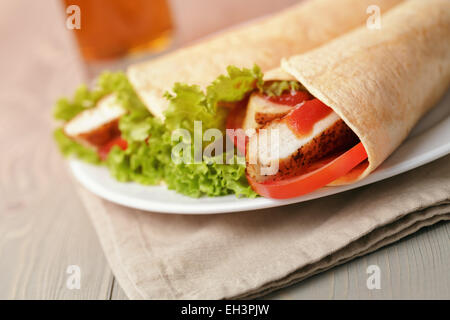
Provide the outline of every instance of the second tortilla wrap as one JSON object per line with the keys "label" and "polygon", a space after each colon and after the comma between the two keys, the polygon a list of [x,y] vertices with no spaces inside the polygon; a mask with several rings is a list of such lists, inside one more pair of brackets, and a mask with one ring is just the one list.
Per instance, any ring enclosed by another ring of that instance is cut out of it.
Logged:
{"label": "second tortilla wrap", "polygon": [[154,60],[132,66],[128,70],[127,75],[134,88],[143,101],[154,115],[161,118],[168,105],[167,100],[163,98],[164,92],[171,89],[174,83],[179,82],[200,85],[203,89],[218,76],[226,72],[226,68],[230,65],[241,67],[251,67],[255,64],[259,65],[264,72],[278,66],[282,58],[305,52],[325,43],[357,27],[365,22],[369,16],[366,12],[367,8],[372,5],[378,5],[382,14],[404,0],[309,0],[292,7],[273,16],[222,34],[213,38],[187,48],[180,49],[175,52]]}
{"label": "second tortilla wrap", "polygon": [[356,179],[362,179],[380,165],[403,141],[420,118],[437,103],[450,85],[450,0],[408,0],[383,16],[381,30],[372,30],[362,27],[319,48],[302,55],[296,56],[282,62],[282,69],[293,76],[313,95],[334,110],[359,137],[368,154],[368,163],[358,175],[353,174],[333,184],[342,184],[352,182]]}

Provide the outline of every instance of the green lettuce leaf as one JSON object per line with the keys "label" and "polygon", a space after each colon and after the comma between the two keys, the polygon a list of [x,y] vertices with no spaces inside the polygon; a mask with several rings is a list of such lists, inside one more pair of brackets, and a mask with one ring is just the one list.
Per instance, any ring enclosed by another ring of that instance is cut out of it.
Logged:
{"label": "green lettuce leaf", "polygon": [[86,85],[82,85],[76,90],[72,99],[62,98],[57,101],[53,111],[53,115],[56,120],[69,121],[82,111],[94,107],[101,98],[111,93],[115,93],[119,102],[126,110],[146,110],[145,106],[140,100],[128,80],[125,74],[121,72],[112,73],[110,72],[106,72],[100,75],[93,90],[89,90]]}
{"label": "green lettuce leaf", "polygon": [[[128,110],[132,110],[141,114],[141,117],[150,117],[145,105],[140,100],[129,82],[125,74],[120,72],[115,73],[106,72],[99,77],[93,90],[88,89],[86,85],[82,85],[76,90],[72,99],[62,98],[57,101],[53,111],[54,118],[64,123],[71,120],[78,114],[83,111],[94,107],[100,99],[109,94],[115,94],[120,104]],[[54,138],[62,154],[68,157],[73,156],[91,163],[99,164],[100,160],[94,150],[78,143],[72,140],[64,134],[61,127],[54,132]]]}
{"label": "green lettuce leaf", "polygon": [[54,138],[58,145],[61,152],[64,156],[73,156],[81,160],[94,164],[100,164],[101,161],[96,151],[86,147],[76,142],[65,135],[62,129],[63,128],[59,128],[54,131]]}
{"label": "green lettuce leaf", "polygon": [[[233,164],[219,164],[215,159],[211,159],[211,162],[203,162],[199,164],[180,164],[172,166],[167,175],[166,183],[168,188],[192,197],[199,197],[204,195],[212,197],[233,194],[237,196],[250,197],[256,197],[257,195],[248,184],[245,174],[245,165]],[[235,163],[237,160],[237,156],[233,154]],[[217,157],[226,157],[226,153]]]}
{"label": "green lettuce leaf", "polygon": [[122,72],[106,72],[99,76],[94,92],[103,96],[113,93],[116,95],[116,100],[120,103],[122,107],[129,111],[140,111],[149,115],[150,115],[146,107],[142,102],[136,93],[134,89],[130,83],[126,75]]}
{"label": "green lettuce leaf", "polygon": [[[138,97],[125,75],[121,73],[107,73],[100,77],[94,90],[80,89],[79,98],[75,95],[71,102],[67,100],[64,107],[56,107],[55,118],[67,121],[80,112],[95,105],[100,98],[111,93],[115,93],[119,102],[129,112],[119,120],[119,127],[123,137],[128,143],[128,147],[125,151],[117,147],[112,148],[105,162],[113,177],[120,181],[133,181],[147,185],[155,185],[164,181],[168,188],[192,197],[209,196],[220,196],[230,194],[255,198],[256,194],[249,186],[245,176],[245,165],[237,163],[237,157],[232,149],[233,154],[221,154],[201,163],[175,163],[171,158],[172,149],[178,142],[171,140],[172,131],[178,129],[185,129],[194,136],[194,121],[202,121],[202,131],[212,128],[223,130],[228,110],[217,106],[221,102],[232,102],[239,101],[256,89],[262,90],[262,73],[256,65],[253,69],[239,69],[235,67],[228,67],[228,74],[218,77],[204,92],[199,87],[178,83],[174,85],[172,92],[165,95],[169,102],[169,107],[165,114],[164,123],[152,116]],[[64,155],[74,155],[82,159],[95,163],[100,163],[92,160],[98,157],[95,152],[76,143],[64,135],[61,129],[55,137]],[[233,158],[236,164],[220,164],[219,157]]]}
{"label": "green lettuce leaf", "polygon": [[218,102],[234,102],[242,100],[245,96],[255,89],[262,89],[264,81],[263,80],[263,74],[258,66],[255,65],[252,69],[240,69],[231,65],[227,69],[228,75],[220,75],[211,85],[207,87],[207,91],[206,98],[208,103],[207,105],[209,110],[216,111]]}
{"label": "green lettuce leaf", "polygon": [[101,96],[98,92],[94,91],[90,91],[85,85],[81,85],[76,91],[72,100],[71,101],[66,98],[62,98],[57,101],[53,111],[53,115],[55,119],[64,121],[68,121],[75,117],[76,115],[85,110],[93,107]]}
{"label": "green lettuce leaf", "polygon": [[271,96],[279,96],[288,91],[297,91],[303,88],[299,82],[295,81],[274,81],[265,86],[264,86],[263,90],[266,95]]}
{"label": "green lettuce leaf", "polygon": [[210,196],[221,196],[231,194],[247,197],[255,197],[256,193],[252,190],[247,181],[245,175],[245,165],[232,165],[203,162],[199,164],[174,164],[170,158],[171,145],[167,142],[156,141],[156,144],[144,144],[140,143],[131,145],[128,149],[124,151],[117,147],[114,147],[108,156],[107,165],[111,173],[117,180],[125,182],[132,181],[147,185],[155,185],[164,182],[168,188],[177,192],[191,197]]}

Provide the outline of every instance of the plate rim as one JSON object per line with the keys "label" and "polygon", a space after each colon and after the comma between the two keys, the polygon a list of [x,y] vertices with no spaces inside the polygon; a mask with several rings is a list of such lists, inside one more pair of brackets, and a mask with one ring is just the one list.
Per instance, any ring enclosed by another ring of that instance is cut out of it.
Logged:
{"label": "plate rim", "polygon": [[[448,142],[430,152],[431,156],[424,156],[417,158],[406,160],[401,167],[395,166],[392,168],[380,171],[375,171],[370,175],[364,179],[353,184],[336,187],[324,187],[319,191],[329,190],[329,192],[312,194],[285,200],[278,200],[263,198],[250,199],[236,206],[236,202],[210,203],[204,203],[195,206],[186,204],[157,202],[154,201],[150,202],[158,206],[158,210],[149,210],[150,201],[138,199],[125,195],[119,195],[102,186],[101,184],[96,184],[94,180],[84,178],[86,174],[80,165],[89,165],[73,158],[68,162],[72,172],[78,182],[91,192],[104,199],[130,208],[153,212],[172,214],[220,214],[264,209],[308,201],[333,195],[355,189],[390,178],[424,165],[445,156],[450,153],[450,142]],[[149,188],[153,188],[156,186],[145,186]],[[176,192],[171,189],[166,192]],[[225,197],[234,197],[232,195]],[[106,168],[97,168],[102,169],[106,170]]]}

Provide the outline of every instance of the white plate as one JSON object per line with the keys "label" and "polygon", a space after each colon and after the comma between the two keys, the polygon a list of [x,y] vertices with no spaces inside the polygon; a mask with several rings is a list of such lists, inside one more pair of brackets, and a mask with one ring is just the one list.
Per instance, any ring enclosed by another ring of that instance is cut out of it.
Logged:
{"label": "white plate", "polygon": [[83,186],[95,194],[109,201],[129,207],[149,211],[166,213],[187,214],[212,214],[260,209],[279,206],[306,201],[338,193],[359,187],[392,177],[430,162],[450,153],[450,90],[443,100],[429,113],[421,120],[411,133],[407,140],[374,172],[363,180],[351,185],[338,187],[326,187],[304,196],[286,200],[275,200],[263,198],[249,199],[245,198],[239,199],[234,196],[228,196],[212,198],[190,198],[169,190],[162,186],[144,186],[134,183],[121,183],[111,178],[106,168],[91,165],[75,160],[70,160],[70,166],[75,177]]}

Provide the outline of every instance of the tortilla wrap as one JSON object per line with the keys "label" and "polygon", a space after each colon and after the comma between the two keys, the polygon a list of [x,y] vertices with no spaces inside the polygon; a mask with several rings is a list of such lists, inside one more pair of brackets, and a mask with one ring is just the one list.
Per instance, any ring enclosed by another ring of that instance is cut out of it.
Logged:
{"label": "tortilla wrap", "polygon": [[363,27],[332,41],[321,47],[302,55],[295,56],[282,61],[282,68],[297,79],[311,94],[333,109],[359,137],[368,154],[368,165],[357,174],[353,173],[333,184],[345,184],[365,177],[382,163],[403,141],[420,118],[437,103],[445,93],[450,84],[450,0],[409,0],[398,6],[383,16],[381,30],[373,30]]}
{"label": "tortilla wrap", "polygon": [[174,83],[179,82],[200,85],[203,89],[218,76],[226,72],[227,66],[232,65],[240,67],[251,67],[256,64],[266,71],[279,66],[281,58],[305,52],[321,45],[363,24],[369,17],[366,11],[370,5],[378,5],[383,13],[387,11],[404,0],[308,0],[272,16],[224,33],[187,48],[181,49],[167,55],[151,61],[131,66],[127,72],[128,77],[140,97],[154,115],[161,118],[168,105],[167,100],[162,96],[166,91],[171,89]]}

